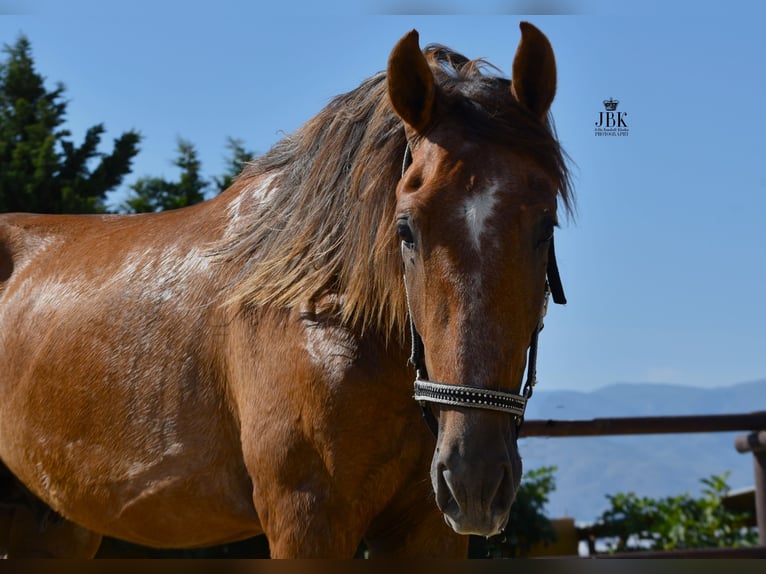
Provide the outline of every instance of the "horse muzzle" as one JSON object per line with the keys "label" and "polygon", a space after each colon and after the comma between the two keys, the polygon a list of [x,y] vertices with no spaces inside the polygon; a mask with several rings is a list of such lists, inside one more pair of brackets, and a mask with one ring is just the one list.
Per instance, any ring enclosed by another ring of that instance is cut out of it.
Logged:
{"label": "horse muzzle", "polygon": [[[521,474],[521,463],[513,431],[509,433],[487,432],[479,426],[470,425],[453,434],[448,432],[450,421],[443,421],[447,424],[442,427],[431,467],[431,477],[437,505],[444,515],[446,521],[456,533],[489,536],[497,534],[504,529],[508,521],[512,504],[519,486]],[[448,413],[460,416],[455,410]]]}

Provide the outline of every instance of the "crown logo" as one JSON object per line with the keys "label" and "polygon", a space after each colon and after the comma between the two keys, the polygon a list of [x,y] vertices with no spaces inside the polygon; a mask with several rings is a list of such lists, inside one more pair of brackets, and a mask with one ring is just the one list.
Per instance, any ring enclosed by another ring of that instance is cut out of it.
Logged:
{"label": "crown logo", "polygon": [[610,98],[608,99],[603,101],[604,106],[607,111],[614,111],[616,110],[619,103],[619,100],[613,99],[614,98]]}

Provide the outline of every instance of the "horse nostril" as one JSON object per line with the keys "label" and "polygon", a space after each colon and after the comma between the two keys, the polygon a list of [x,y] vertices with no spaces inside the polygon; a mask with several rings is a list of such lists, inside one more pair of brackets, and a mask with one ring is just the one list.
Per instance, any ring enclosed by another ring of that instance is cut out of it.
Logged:
{"label": "horse nostril", "polygon": [[444,464],[439,464],[437,468],[436,476],[437,482],[436,489],[436,500],[438,508],[444,513],[449,515],[459,511],[459,506],[454,495],[453,488],[450,482],[451,473]]}
{"label": "horse nostril", "polygon": [[444,477],[444,464],[439,464],[436,471],[436,485],[435,491],[437,505],[442,512],[451,497],[451,493]]}

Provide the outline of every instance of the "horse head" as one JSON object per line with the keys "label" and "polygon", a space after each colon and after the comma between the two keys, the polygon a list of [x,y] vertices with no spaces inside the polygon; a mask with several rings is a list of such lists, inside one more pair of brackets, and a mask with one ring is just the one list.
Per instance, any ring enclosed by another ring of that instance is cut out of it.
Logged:
{"label": "horse head", "polygon": [[[388,61],[387,78],[390,103],[403,124],[408,143],[403,173],[396,190],[396,213],[409,309],[416,346],[422,341],[422,364],[417,377],[437,381],[437,395],[448,396],[454,390],[476,390],[482,397],[518,397],[523,408],[521,389],[529,345],[536,336],[547,292],[546,280],[559,197],[567,202],[566,169],[547,117],[556,89],[556,64],[549,40],[531,24],[521,23],[522,36],[513,63],[511,81],[474,74],[482,62],[452,61],[444,48],[436,46],[421,52],[416,30],[404,36],[394,48]],[[449,525],[458,533],[490,536],[504,529],[519,485],[522,465],[517,446],[518,426],[523,410],[514,417],[506,409],[480,408],[468,401],[437,400],[432,405],[438,419],[437,441],[430,471],[437,504]]]}

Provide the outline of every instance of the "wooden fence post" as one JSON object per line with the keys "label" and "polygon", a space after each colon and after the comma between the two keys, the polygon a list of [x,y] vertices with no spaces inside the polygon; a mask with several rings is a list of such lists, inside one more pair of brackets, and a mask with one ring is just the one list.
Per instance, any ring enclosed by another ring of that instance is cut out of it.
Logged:
{"label": "wooden fence post", "polygon": [[754,466],[755,491],[756,518],[758,527],[759,539],[759,544],[763,546],[766,545],[766,431],[754,432],[748,435],[741,435],[735,438],[735,447],[739,453],[751,452],[753,454]]}

